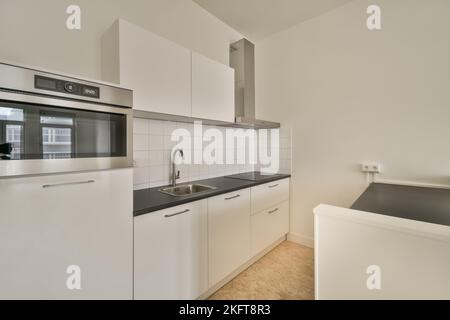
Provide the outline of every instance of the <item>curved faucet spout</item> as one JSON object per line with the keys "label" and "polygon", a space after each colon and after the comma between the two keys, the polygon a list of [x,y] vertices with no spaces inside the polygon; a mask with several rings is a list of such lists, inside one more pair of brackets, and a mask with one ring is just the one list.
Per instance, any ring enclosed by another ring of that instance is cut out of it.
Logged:
{"label": "curved faucet spout", "polygon": [[177,149],[173,151],[171,159],[172,171],[171,185],[174,187],[176,186],[176,180],[179,179],[180,179],[180,171],[176,171],[176,169],[175,158],[178,152],[183,160],[184,158],[184,153],[182,149]]}

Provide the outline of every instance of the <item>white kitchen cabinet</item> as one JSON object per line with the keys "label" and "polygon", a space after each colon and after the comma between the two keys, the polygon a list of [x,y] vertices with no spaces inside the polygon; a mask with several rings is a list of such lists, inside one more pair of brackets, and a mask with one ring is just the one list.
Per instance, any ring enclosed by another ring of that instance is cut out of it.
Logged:
{"label": "white kitchen cabinet", "polygon": [[[450,299],[450,226],[414,220],[399,217],[321,204],[314,209],[315,277],[315,300],[446,300]],[[426,200],[420,204],[424,214],[436,217],[435,208],[429,207]],[[377,205],[382,206],[389,198],[377,192],[380,201]],[[415,189],[415,195],[420,196],[420,192]],[[399,200],[400,205],[410,205]],[[412,211],[411,218],[416,218]]]}
{"label": "white kitchen cabinet", "polygon": [[284,236],[289,232],[289,201],[285,201],[251,216],[251,238],[252,256],[256,255]]}
{"label": "white kitchen cabinet", "polygon": [[192,117],[196,118],[207,119],[229,122],[234,122],[235,118],[234,78],[234,70],[227,66],[219,63],[197,53],[193,52],[192,55]]}
{"label": "white kitchen cabinet", "polygon": [[234,122],[235,113],[234,82],[234,69],[187,49],[124,20],[118,19],[102,37],[102,80],[120,84],[133,90],[133,104],[135,110],[145,111],[227,122]]}
{"label": "white kitchen cabinet", "polygon": [[289,232],[289,189],[290,179],[288,178],[256,186],[251,188],[251,210],[252,214],[251,221],[251,239],[252,255],[256,255],[284,236]]}
{"label": "white kitchen cabinet", "polygon": [[264,184],[251,188],[251,192],[252,214],[258,213],[265,209],[269,208],[281,202],[289,199],[289,183],[290,179],[283,179]]}
{"label": "white kitchen cabinet", "polygon": [[214,197],[208,199],[208,211],[209,277],[209,285],[212,287],[250,259],[250,188],[241,190]]}
{"label": "white kitchen cabinet", "polygon": [[[121,169],[104,171],[7,179],[0,179],[0,299],[132,299],[132,239],[133,222],[132,169]],[[80,273],[71,274],[80,278],[81,289],[70,290],[66,285],[71,275],[67,273],[69,266],[78,266]]]}
{"label": "white kitchen cabinet", "polygon": [[196,299],[207,290],[208,281],[207,262],[207,201],[203,200],[135,217],[134,224],[134,295],[135,299]]}
{"label": "white kitchen cabinet", "polygon": [[172,42],[124,20],[120,19],[102,36],[102,74],[103,80],[117,83],[133,90],[133,108],[137,110],[185,116],[191,116],[191,53],[189,49],[180,46]]}

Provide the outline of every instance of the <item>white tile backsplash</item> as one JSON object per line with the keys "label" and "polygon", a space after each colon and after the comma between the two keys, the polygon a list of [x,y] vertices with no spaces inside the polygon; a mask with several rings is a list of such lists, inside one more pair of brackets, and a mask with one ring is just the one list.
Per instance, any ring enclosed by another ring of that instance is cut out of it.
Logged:
{"label": "white tile backsplash", "polygon": [[[292,146],[291,139],[291,129],[283,126],[279,129],[275,129],[279,131],[279,151],[278,149],[279,155],[279,168],[278,172],[281,173],[291,174],[292,149],[291,144]],[[262,170],[260,169],[265,166],[259,164],[255,166],[255,170]],[[259,145],[257,144],[255,152],[259,155]],[[268,142],[270,148],[270,138]]]}
{"label": "white tile backsplash", "polygon": [[154,166],[167,164],[165,155],[164,150],[153,150],[149,151],[149,161],[150,166]]}
{"label": "white tile backsplash", "polygon": [[150,167],[150,171],[149,182],[152,183],[157,183],[161,181],[162,185],[167,184],[169,177],[169,165],[155,165],[157,166],[152,166]]}
{"label": "white tile backsplash", "polygon": [[149,149],[150,151],[157,150],[161,151],[165,149],[164,142],[164,136],[162,135],[150,135],[148,136],[149,144]]}
{"label": "white tile backsplash", "polygon": [[150,168],[148,167],[135,167],[134,169],[133,180],[134,178],[133,182],[135,186],[140,185],[138,186],[143,186],[147,187],[147,186],[150,182]]}
{"label": "white tile backsplash", "polygon": [[[171,135],[174,129],[184,129],[189,131],[192,135],[192,144],[191,151],[193,160],[194,142],[194,128],[193,124],[135,118],[134,121],[134,150],[133,154],[134,158],[134,186],[135,190],[166,185],[170,184],[170,158],[172,149],[178,143],[171,141]],[[180,183],[257,170],[260,166],[247,163],[245,164],[215,164],[211,165],[201,164],[185,164],[177,165],[177,170],[180,170]],[[282,128],[280,130],[280,172],[290,173],[291,169],[291,155],[290,130]],[[253,150],[246,150],[247,160],[250,153],[253,153],[256,157],[258,149],[256,142]],[[203,126],[203,131],[213,127],[224,133],[226,128],[220,127]],[[233,151],[235,155],[234,158],[237,159],[237,150],[227,150],[224,146],[224,158],[228,152]],[[203,148],[209,144],[209,142],[203,142]]]}
{"label": "white tile backsplash", "polygon": [[135,152],[138,151],[148,151],[149,149],[149,135],[139,134],[134,134],[133,139],[133,149]]}
{"label": "white tile backsplash", "polygon": [[164,122],[156,120],[150,120],[140,119],[138,120],[143,120],[148,122],[149,127],[148,132],[151,135],[164,135]]}
{"label": "white tile backsplash", "polygon": [[133,156],[134,162],[134,166],[137,167],[145,167],[149,166],[150,157],[149,156],[149,151],[134,151]]}
{"label": "white tile backsplash", "polygon": [[281,127],[280,130],[280,169],[280,173],[282,173],[291,174],[292,172],[291,167],[292,169],[292,147],[291,128]]}
{"label": "white tile backsplash", "polygon": [[138,134],[147,135],[149,132],[149,123],[147,120],[143,119],[136,118],[134,119],[133,128],[133,132],[134,134]]}

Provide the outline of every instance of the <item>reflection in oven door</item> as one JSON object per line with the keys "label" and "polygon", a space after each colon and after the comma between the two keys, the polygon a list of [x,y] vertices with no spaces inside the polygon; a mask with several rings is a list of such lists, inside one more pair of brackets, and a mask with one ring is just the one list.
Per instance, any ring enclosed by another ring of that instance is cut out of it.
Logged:
{"label": "reflection in oven door", "polygon": [[87,158],[118,157],[125,157],[127,152],[126,143],[126,115],[73,109],[57,108],[45,106],[0,101],[0,144],[9,144],[12,149],[9,157],[4,157],[3,160],[54,159]]}

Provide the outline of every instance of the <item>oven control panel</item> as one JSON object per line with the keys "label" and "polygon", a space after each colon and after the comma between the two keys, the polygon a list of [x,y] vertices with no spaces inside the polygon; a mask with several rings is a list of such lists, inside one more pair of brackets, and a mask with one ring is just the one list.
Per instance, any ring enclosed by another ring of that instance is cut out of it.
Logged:
{"label": "oven control panel", "polygon": [[52,91],[81,96],[100,99],[100,88],[98,87],[87,85],[80,83],[73,82],[51,78],[38,75],[35,75],[35,88],[39,89]]}

